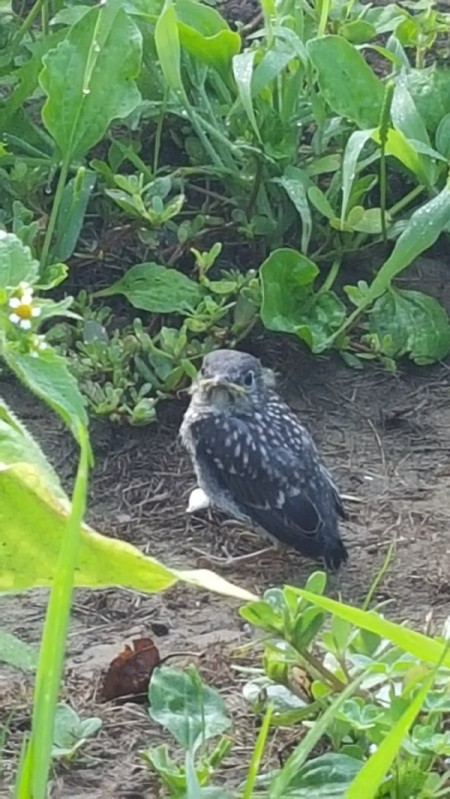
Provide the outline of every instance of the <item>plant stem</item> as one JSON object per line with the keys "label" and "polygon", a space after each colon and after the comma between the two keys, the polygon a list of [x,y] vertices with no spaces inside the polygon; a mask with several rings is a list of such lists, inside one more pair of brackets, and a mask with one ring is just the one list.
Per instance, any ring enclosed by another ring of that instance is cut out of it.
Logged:
{"label": "plant stem", "polygon": [[153,174],[156,175],[158,168],[160,151],[161,147],[162,133],[168,98],[169,92],[168,88],[166,88],[164,95],[161,109],[157,124],[155,135],[154,149],[153,162]]}
{"label": "plant stem", "polygon": [[47,228],[41,253],[41,269],[44,269],[47,264],[48,257],[54,230],[55,228],[63,193],[65,186],[69,170],[69,162],[67,158],[62,163],[52,208]]}
{"label": "plant stem", "polygon": [[54,573],[53,584],[48,604],[41,644],[35,687],[31,735],[27,748],[17,790],[17,799],[44,799],[47,795],[47,784],[51,761],[55,713],[62,674],[73,587],[74,572],[78,553],[81,526],[85,511],[88,477],[89,454],[90,450],[86,430],[80,430],[81,448],[70,513]]}
{"label": "plant stem", "polygon": [[339,255],[333,262],[329,272],[323,284],[319,290],[319,293],[325,292],[330,290],[336,278],[340,268],[341,264],[341,258]]}
{"label": "plant stem", "polygon": [[242,799],[252,799],[256,780],[259,772],[261,762],[268,736],[273,709],[271,705],[268,705],[264,717],[252,755],[246,780],[242,795]]}

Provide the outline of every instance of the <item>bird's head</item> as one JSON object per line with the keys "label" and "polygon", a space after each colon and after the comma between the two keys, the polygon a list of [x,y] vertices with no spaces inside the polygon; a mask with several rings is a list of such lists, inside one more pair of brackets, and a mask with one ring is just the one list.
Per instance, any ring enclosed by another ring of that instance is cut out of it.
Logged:
{"label": "bird's head", "polygon": [[263,369],[258,359],[246,353],[230,350],[217,350],[205,356],[200,370],[192,385],[191,390],[193,397],[197,403],[213,406],[220,410],[231,409],[244,412],[263,404],[267,395],[267,388],[272,384],[273,380],[267,371]]}

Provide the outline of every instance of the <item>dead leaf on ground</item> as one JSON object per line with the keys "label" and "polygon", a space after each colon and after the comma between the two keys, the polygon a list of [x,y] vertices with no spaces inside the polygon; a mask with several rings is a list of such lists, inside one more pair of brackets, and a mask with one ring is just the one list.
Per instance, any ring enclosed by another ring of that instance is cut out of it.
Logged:
{"label": "dead leaf on ground", "polygon": [[111,661],[103,682],[102,697],[108,701],[125,696],[135,697],[139,695],[147,694],[150,678],[153,671],[160,663],[160,654],[152,639],[148,638],[132,639],[132,646],[126,644],[123,651]]}

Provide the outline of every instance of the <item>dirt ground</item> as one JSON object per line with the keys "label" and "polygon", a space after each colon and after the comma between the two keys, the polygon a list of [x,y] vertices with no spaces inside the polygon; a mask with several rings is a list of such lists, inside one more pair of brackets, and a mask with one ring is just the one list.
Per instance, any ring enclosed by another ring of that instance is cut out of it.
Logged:
{"label": "dirt ground", "polygon": [[[346,368],[339,358],[312,359],[289,338],[254,340],[252,350],[279,373],[279,389],[311,429],[343,492],[357,499],[347,502],[350,518],[344,529],[351,561],[331,588],[352,603],[360,602],[377,573],[392,541],[397,541],[394,559],[375,598],[385,602],[389,617],[408,620],[422,630],[430,622],[437,628],[450,611],[450,441],[449,368],[444,364],[431,368],[404,367],[394,376],[372,366],[360,372]],[[82,715],[100,715],[104,725],[72,765],[56,767],[52,788],[54,799],[134,799],[159,796],[156,786],[140,757],[141,750],[161,742],[161,731],[149,718],[145,707],[130,703],[119,706],[99,701],[98,688],[102,673],[127,640],[143,634],[152,636],[163,654],[183,653],[172,662],[180,666],[194,661],[208,680],[220,688],[235,721],[235,747],[227,762],[224,778],[235,785],[243,775],[246,749],[251,749],[257,730],[241,696],[242,679],[233,668],[235,649],[249,640],[249,631],[239,618],[237,602],[179,586],[161,595],[149,597],[121,590],[76,591],[63,694]],[[177,443],[177,430],[185,406],[174,402],[162,409],[160,425],[138,430],[94,425],[93,434],[96,462],[91,489],[89,521],[109,535],[123,537],[170,566],[196,567],[202,557],[198,550],[217,556],[252,552],[259,544],[217,518],[186,518],[185,506],[194,479],[187,459]],[[56,420],[16,387],[6,382],[0,387],[1,393],[39,439],[69,486],[75,462],[73,445]],[[0,715],[9,719],[10,733],[6,745],[2,796],[6,798],[20,739],[29,726],[30,680],[16,671],[0,667]],[[301,586],[315,566],[291,552],[222,572],[224,576],[258,593],[284,582]],[[46,592],[36,591],[28,595],[1,599],[1,626],[30,642],[39,641]],[[428,282],[450,308],[450,299],[441,282],[446,272],[426,258],[408,283]],[[276,752],[277,736],[271,746]]]}

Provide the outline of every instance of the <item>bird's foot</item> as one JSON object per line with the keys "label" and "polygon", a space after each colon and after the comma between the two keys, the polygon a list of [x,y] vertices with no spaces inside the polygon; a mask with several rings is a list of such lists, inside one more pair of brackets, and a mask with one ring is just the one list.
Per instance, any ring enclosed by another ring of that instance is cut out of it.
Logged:
{"label": "bird's foot", "polygon": [[263,549],[240,556],[234,556],[230,555],[224,546],[224,550],[226,555],[224,558],[215,556],[198,549],[193,550],[196,554],[200,555],[199,562],[199,566],[208,566],[212,568],[220,568],[226,570],[230,569],[230,570],[258,559],[262,556],[268,553],[274,554],[274,546],[270,546]]}

